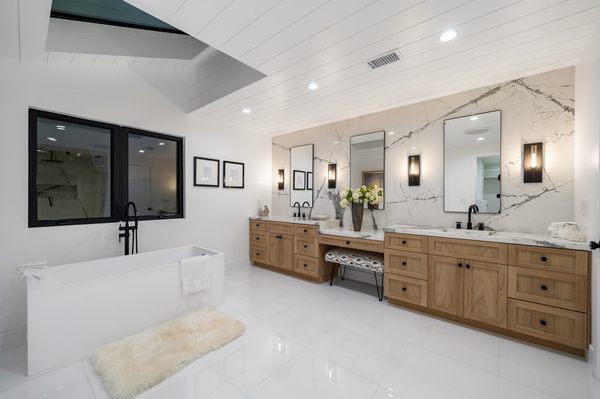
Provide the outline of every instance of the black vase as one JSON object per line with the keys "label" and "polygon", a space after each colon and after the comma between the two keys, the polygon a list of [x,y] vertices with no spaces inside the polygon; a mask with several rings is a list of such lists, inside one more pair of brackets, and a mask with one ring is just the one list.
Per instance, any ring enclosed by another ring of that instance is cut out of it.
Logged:
{"label": "black vase", "polygon": [[353,230],[357,232],[361,230],[362,226],[363,217],[364,205],[363,203],[352,203],[352,214]]}

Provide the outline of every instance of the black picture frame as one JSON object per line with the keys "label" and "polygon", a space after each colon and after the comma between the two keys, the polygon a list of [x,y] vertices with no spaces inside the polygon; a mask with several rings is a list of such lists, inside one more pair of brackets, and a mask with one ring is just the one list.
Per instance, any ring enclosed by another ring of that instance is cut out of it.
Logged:
{"label": "black picture frame", "polygon": [[306,190],[313,190],[313,172],[306,172]]}
{"label": "black picture frame", "polygon": [[[293,170],[293,182],[292,189],[298,191],[302,191],[306,190],[306,172],[304,171],[297,170]],[[300,176],[302,179],[301,183],[300,181]]]}
{"label": "black picture frame", "polygon": [[[220,160],[210,158],[193,156],[193,185],[197,187],[219,187],[220,183]],[[198,175],[197,168],[197,161],[208,161],[216,164],[216,169],[217,173],[215,183],[213,184],[203,184],[197,182]]]}
{"label": "black picture frame", "polygon": [[[229,161],[223,161],[222,185],[223,188],[227,188],[244,189],[245,187],[245,165],[244,163]],[[236,165],[241,166],[242,173],[241,177],[242,181],[241,185],[229,185],[226,180],[227,178],[228,165]]]}

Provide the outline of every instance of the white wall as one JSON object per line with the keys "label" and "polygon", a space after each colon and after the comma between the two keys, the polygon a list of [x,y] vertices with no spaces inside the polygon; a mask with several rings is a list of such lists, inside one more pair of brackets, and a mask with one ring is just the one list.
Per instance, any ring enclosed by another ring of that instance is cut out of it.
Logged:
{"label": "white wall", "polygon": [[[127,67],[106,66],[82,67],[74,65],[20,64],[0,61],[0,171],[1,181],[0,208],[2,224],[0,231],[0,347],[9,347],[22,341],[26,319],[25,284],[15,280],[15,268],[25,263],[39,261],[54,265],[116,255],[122,253],[122,244],[118,243],[117,224],[106,224],[37,228],[27,228],[27,161],[28,129],[27,110],[29,106],[171,134],[185,136],[185,219],[141,222],[139,236],[140,251],[144,251],[196,243],[225,253],[227,262],[247,258],[247,217],[255,214],[259,203],[270,203],[271,165],[271,140],[209,125],[203,121],[181,111]],[[246,163],[246,189],[199,188],[192,185],[192,159],[194,155]]]}
{"label": "white wall", "polygon": [[[582,58],[580,64],[576,66],[576,78],[575,95],[576,99],[575,138],[575,218],[576,222],[585,227],[587,237],[591,240],[598,241],[600,237],[600,173],[599,169],[600,129],[600,31],[592,39]],[[600,254],[594,250],[592,261],[592,343],[593,349],[590,353],[590,360],[596,377],[600,379]]]}

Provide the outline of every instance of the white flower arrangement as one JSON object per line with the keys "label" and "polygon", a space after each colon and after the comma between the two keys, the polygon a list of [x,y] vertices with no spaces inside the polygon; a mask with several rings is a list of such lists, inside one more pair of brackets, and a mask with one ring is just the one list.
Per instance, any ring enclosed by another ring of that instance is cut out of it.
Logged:
{"label": "white flower arrangement", "polygon": [[369,205],[374,206],[379,204],[383,202],[384,189],[374,185],[368,187],[364,185],[360,187],[353,190],[351,187],[344,189],[341,194],[342,198],[340,202],[340,207],[345,208],[354,203],[366,203]]}

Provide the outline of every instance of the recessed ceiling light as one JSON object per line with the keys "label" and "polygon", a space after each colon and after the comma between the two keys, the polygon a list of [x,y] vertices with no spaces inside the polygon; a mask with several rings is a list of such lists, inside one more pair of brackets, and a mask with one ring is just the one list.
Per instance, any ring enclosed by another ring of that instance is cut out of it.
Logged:
{"label": "recessed ceiling light", "polygon": [[248,108],[245,108],[241,111],[245,114],[250,114],[251,112],[252,111]]}
{"label": "recessed ceiling light", "polygon": [[62,130],[62,131],[66,130],[66,127],[63,125],[56,125],[56,129],[58,130]]}
{"label": "recessed ceiling light", "polygon": [[58,141],[57,140],[56,138],[52,137],[47,137],[47,140],[54,142]]}
{"label": "recessed ceiling light", "polygon": [[477,116],[474,116],[470,117],[470,119],[471,121],[475,121],[479,119],[479,117]]}
{"label": "recessed ceiling light", "polygon": [[338,141],[334,141],[333,144],[340,144],[340,142]]}
{"label": "recessed ceiling light", "polygon": [[476,139],[479,141],[483,141],[484,139],[484,137],[480,137]]}
{"label": "recessed ceiling light", "polygon": [[163,146],[166,144],[163,142],[159,142],[158,144],[159,146]]}
{"label": "recessed ceiling light", "polygon": [[145,153],[145,151],[143,150],[139,150],[139,153]]}
{"label": "recessed ceiling light", "polygon": [[412,150],[416,150],[416,148],[417,147],[413,146],[409,148]]}
{"label": "recessed ceiling light", "polygon": [[318,83],[314,82],[310,82],[308,86],[308,89],[313,90],[315,90],[319,88],[319,87]]}
{"label": "recessed ceiling light", "polygon": [[393,131],[388,132],[389,135],[392,135],[396,133]]}
{"label": "recessed ceiling light", "polygon": [[457,34],[457,33],[455,30],[451,29],[442,33],[440,37],[440,41],[445,42],[451,41],[452,40],[456,38]]}

